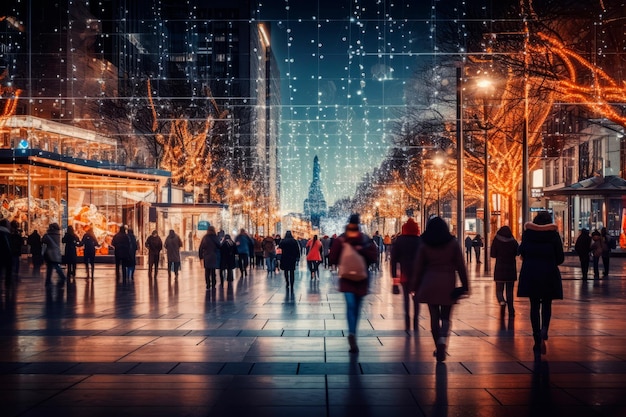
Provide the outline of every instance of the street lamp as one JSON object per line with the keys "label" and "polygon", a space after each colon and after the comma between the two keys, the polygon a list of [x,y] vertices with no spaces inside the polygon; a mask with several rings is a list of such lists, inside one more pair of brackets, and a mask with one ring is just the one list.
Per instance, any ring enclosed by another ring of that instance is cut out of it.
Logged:
{"label": "street lamp", "polygon": [[433,163],[437,170],[437,175],[438,179],[437,184],[437,217],[441,217],[440,203],[440,199],[441,183],[443,181],[444,173],[442,169],[445,163],[445,158],[437,153],[433,159]]}
{"label": "street lamp", "polygon": [[484,121],[479,120],[477,116],[475,117],[478,127],[484,130],[484,170],[483,174],[484,186],[484,236],[484,271],[489,273],[490,267],[489,241],[490,225],[490,216],[488,174],[489,161],[488,144],[489,129],[493,128],[493,124],[488,120],[487,111],[487,101],[486,96],[493,83],[488,79],[482,78],[477,81],[477,87],[484,91],[483,104],[483,113]]}

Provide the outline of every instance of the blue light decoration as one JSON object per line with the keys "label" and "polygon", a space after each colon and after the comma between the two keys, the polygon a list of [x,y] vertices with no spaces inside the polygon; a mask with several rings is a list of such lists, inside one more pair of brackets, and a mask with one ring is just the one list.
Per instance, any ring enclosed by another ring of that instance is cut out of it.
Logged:
{"label": "blue light decoration", "polygon": [[29,149],[29,143],[27,139],[21,139],[18,143],[17,147],[19,148],[17,149]]}

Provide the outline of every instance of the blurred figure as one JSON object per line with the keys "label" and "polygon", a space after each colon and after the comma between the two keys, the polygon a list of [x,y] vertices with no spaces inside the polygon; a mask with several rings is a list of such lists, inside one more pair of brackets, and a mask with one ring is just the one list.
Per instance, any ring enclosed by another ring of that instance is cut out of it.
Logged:
{"label": "blurred figure", "polygon": [[27,238],[27,243],[30,249],[31,256],[31,260],[33,267],[33,273],[37,275],[40,273],[40,268],[44,261],[42,253],[41,236],[36,228]]}
{"label": "blurred figure", "polygon": [[68,279],[76,276],[77,255],[76,250],[77,246],[81,243],[77,235],[76,235],[72,226],[68,226],[65,234],[62,239],[62,241],[65,245],[65,257],[64,261],[67,266],[67,275]]}
{"label": "blurred figure", "polygon": [[153,230],[152,234],[146,239],[145,246],[148,250],[148,261],[149,279],[157,279],[160,257],[160,253],[163,248],[163,244],[162,240],[158,234],[157,230]]}
{"label": "blurred figure", "polygon": [[22,247],[24,244],[21,230],[19,224],[16,220],[10,221],[10,244],[11,248],[12,264],[13,276],[16,280],[19,278],[21,254],[22,252]]}
{"label": "blurred figure", "polygon": [[472,242],[472,246],[474,249],[477,264],[478,263],[482,263],[481,259],[480,258],[481,253],[481,249],[484,245],[483,240],[480,234],[477,234],[473,240]]}
{"label": "blurred figure", "polygon": [[214,226],[209,226],[205,235],[202,239],[199,248],[199,258],[202,262],[205,272],[205,279],[206,289],[215,288],[216,284],[216,269],[219,268],[220,262],[220,243],[217,236],[216,231]]}
{"label": "blurred figure", "polygon": [[7,219],[2,219],[0,222],[0,277],[4,274],[5,285],[8,286],[12,284],[12,256],[10,240],[10,225]]}
{"label": "blurred figure", "polygon": [[280,242],[279,246],[282,251],[282,257],[280,267],[284,272],[286,285],[286,289],[293,289],[295,278],[295,270],[300,256],[300,246],[296,239],[293,236],[291,231],[287,231],[284,238]]}
{"label": "blurred figure", "polygon": [[181,265],[181,260],[180,251],[183,245],[181,238],[176,234],[174,230],[170,230],[168,235],[165,240],[164,247],[166,251],[167,260],[168,264],[168,279],[171,279],[171,274],[173,270],[176,279],[178,279],[179,272]]}
{"label": "blurred figure", "polygon": [[61,288],[65,283],[66,277],[60,265],[62,261],[62,257],[60,245],[61,243],[61,235],[58,223],[51,223],[49,226],[47,231],[42,238],[42,243],[45,247],[44,257],[47,267],[45,285],[50,287],[51,283],[52,270],[55,270],[59,278],[57,285]]}
{"label": "blurred figure", "polygon": [[534,344],[533,349],[535,360],[538,361],[546,352],[546,345],[551,317],[552,299],[563,299],[563,292],[561,276],[558,265],[562,264],[564,260],[563,248],[557,225],[553,223],[551,216],[546,210],[538,213],[532,221],[525,224],[519,251],[522,258],[522,263],[519,278],[518,297],[528,297],[530,301],[530,318],[533,334]]}
{"label": "blurred figure", "polygon": [[582,228],[580,233],[576,240],[574,249],[578,256],[580,262],[583,282],[588,279],[588,274],[590,262],[590,256],[591,246],[592,240],[588,229]]}
{"label": "blurred figure", "polygon": [[[498,230],[491,244],[490,253],[490,258],[495,258],[494,277],[496,284],[496,297],[500,307],[500,315],[504,317],[505,309],[508,306],[509,317],[514,316],[515,312],[513,303],[514,297],[514,285],[517,278],[517,267],[516,260],[518,253],[519,244],[513,236],[510,227],[505,225]],[[506,292],[506,299],[504,295]]]}
{"label": "blurred figure", "polygon": [[228,283],[233,281],[233,271],[236,266],[236,256],[237,250],[236,245],[229,234],[225,234],[223,239],[220,245],[220,282],[223,287],[225,277]]}
{"label": "blurred figure", "polygon": [[127,234],[126,226],[122,225],[119,229],[118,233],[114,235],[111,245],[114,249],[115,265],[115,270],[116,280],[119,280],[121,276],[123,282],[127,282],[127,271],[126,267],[130,254],[130,241]]}
{"label": "blurred figure", "polygon": [[134,280],[134,275],[136,267],[136,254],[139,247],[139,243],[134,233],[133,229],[128,229],[128,235],[130,243],[129,252],[129,258],[126,266],[127,270],[127,276],[129,280]]}
{"label": "blurred figure", "polygon": [[274,274],[276,266],[276,246],[274,238],[271,236],[267,236],[262,240],[263,255],[266,261],[267,274],[270,275]]}
{"label": "blurred figure", "polygon": [[[438,362],[445,361],[452,314],[452,308],[460,294],[466,294],[469,290],[469,286],[463,254],[457,241],[451,233],[445,221],[439,217],[433,217],[428,222],[425,230],[421,237],[422,241],[420,245],[414,267],[414,271],[409,286],[410,290],[415,293],[417,301],[428,304],[430,316],[431,331],[436,348],[434,354]],[[462,287],[457,287],[456,278],[458,274]]]}
{"label": "blurred figure", "polygon": [[99,246],[97,239],[93,231],[93,228],[86,226],[85,233],[82,238],[78,246],[82,246],[84,249],[84,255],[83,255],[87,278],[94,279],[95,266],[95,262],[96,250]]}
{"label": "blurred figure", "polygon": [[251,257],[254,253],[254,248],[255,244],[252,238],[246,233],[245,229],[241,228],[239,234],[235,238],[235,242],[239,259],[239,267],[241,276],[243,277],[247,275]]}
{"label": "blurred figure", "polygon": [[322,245],[316,233],[307,243],[307,254],[306,258],[308,267],[310,272],[310,276],[311,280],[319,279],[319,265],[322,260],[321,252],[322,254]]}
{"label": "blurred figure", "polygon": [[466,260],[467,263],[471,263],[473,246],[473,242],[472,238],[468,235],[465,239],[464,244],[465,248]]}
{"label": "blurred figure", "polygon": [[[402,287],[403,301],[405,317],[405,330],[408,331],[411,327],[411,304],[413,304],[413,330],[416,331],[420,328],[418,324],[419,318],[419,304],[415,298],[415,296],[410,294],[409,281],[413,274],[413,269],[421,241],[419,234],[419,228],[416,222],[410,217],[402,227],[401,233],[395,240],[391,249],[391,274],[393,279],[399,276],[400,284]],[[399,272],[398,265],[400,266]]]}

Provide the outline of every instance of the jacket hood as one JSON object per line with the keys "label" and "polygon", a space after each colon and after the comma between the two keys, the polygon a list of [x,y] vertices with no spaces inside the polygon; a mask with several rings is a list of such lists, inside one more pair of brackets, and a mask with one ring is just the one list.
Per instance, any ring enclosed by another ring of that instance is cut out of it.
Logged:
{"label": "jacket hood", "polygon": [[454,239],[454,237],[449,231],[448,226],[444,220],[439,217],[434,217],[428,221],[426,228],[424,232],[421,236],[424,243],[430,246],[440,246],[445,244]]}
{"label": "jacket hood", "polygon": [[504,238],[511,238],[513,237],[512,232],[509,226],[502,226],[497,232],[497,236],[500,236]]}

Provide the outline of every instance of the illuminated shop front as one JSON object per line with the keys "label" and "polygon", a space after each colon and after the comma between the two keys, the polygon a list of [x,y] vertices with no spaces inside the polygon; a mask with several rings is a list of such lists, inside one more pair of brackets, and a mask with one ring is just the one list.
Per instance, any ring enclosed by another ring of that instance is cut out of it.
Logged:
{"label": "illuminated shop front", "polygon": [[111,138],[100,136],[90,131],[28,116],[19,116],[0,120],[0,176],[1,216],[10,220],[17,220],[25,234],[30,234],[35,228],[43,235],[51,222],[58,222],[63,230],[72,225],[80,237],[87,227],[92,227],[100,243],[99,254],[105,255],[109,254],[108,248],[112,235],[116,233],[120,225],[125,224],[134,229],[138,239],[143,243],[151,227],[149,223],[149,205],[158,202],[161,187],[166,183],[169,176],[166,172],[146,169],[132,169],[116,164],[116,142]]}

